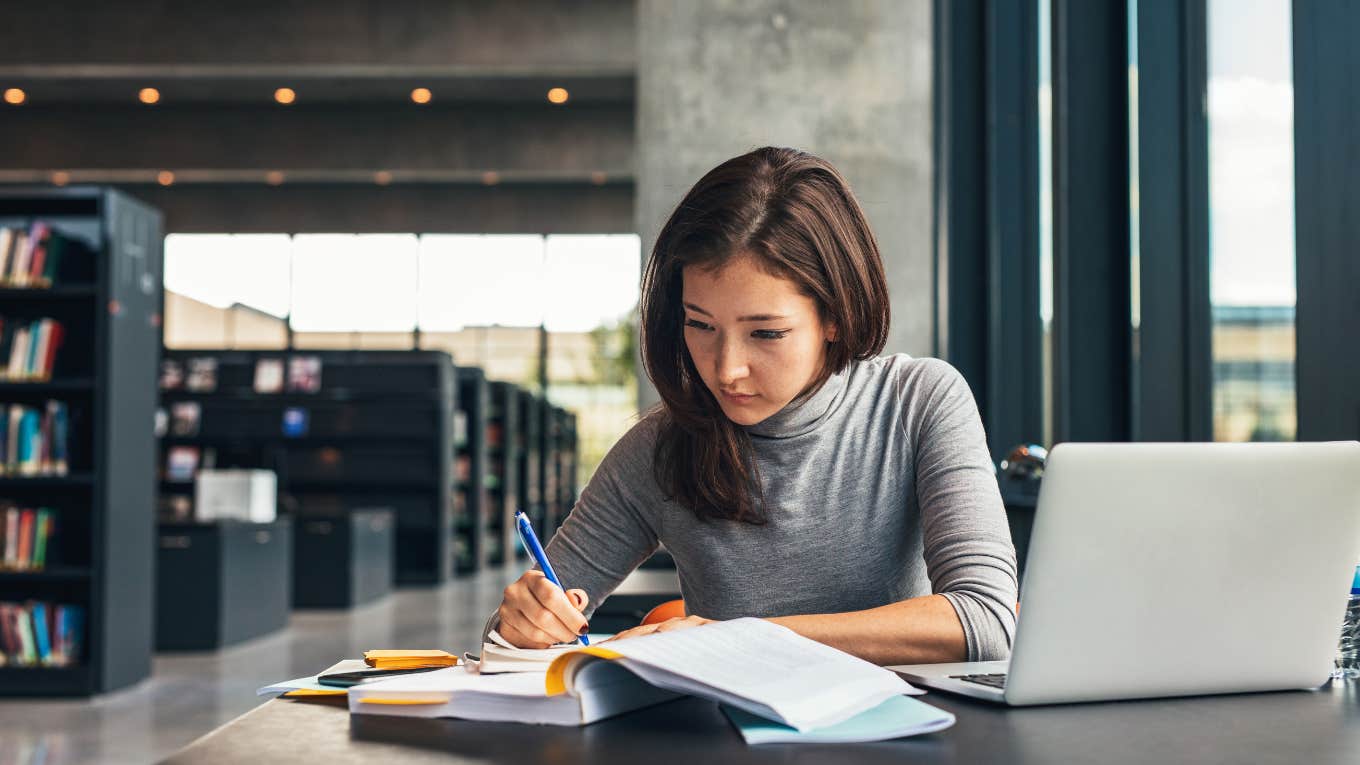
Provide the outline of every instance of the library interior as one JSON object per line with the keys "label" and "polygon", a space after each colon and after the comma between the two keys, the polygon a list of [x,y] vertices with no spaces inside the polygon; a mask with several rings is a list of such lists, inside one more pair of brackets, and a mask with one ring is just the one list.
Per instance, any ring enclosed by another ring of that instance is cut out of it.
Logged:
{"label": "library interior", "polygon": [[448,0],[190,4],[51,0],[11,5],[0,36],[0,470],[0,765],[401,759],[525,763],[823,760],[838,762],[1360,762],[1360,162],[1360,4],[1337,0]]}

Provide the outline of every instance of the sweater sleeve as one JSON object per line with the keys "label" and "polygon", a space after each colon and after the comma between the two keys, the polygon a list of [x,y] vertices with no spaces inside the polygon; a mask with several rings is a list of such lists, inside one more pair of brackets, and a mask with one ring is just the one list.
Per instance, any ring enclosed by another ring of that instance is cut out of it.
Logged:
{"label": "sweater sleeve", "polygon": [[[630,573],[656,550],[659,544],[655,520],[656,502],[652,469],[653,448],[655,442],[656,414],[639,421],[612,447],[582,491],[573,509],[547,543],[545,552],[564,589],[584,589],[590,598],[584,615],[589,619],[599,605]],[[483,630],[483,636],[498,625],[497,614],[493,611]]]}
{"label": "sweater sleeve", "polygon": [[970,662],[1008,658],[1015,627],[1018,584],[1016,555],[977,407],[967,382],[953,367],[940,360],[922,359],[917,374],[907,383],[914,388],[904,413],[913,443],[916,492],[922,519],[925,561],[933,592],[943,595],[953,605],[963,626]]}

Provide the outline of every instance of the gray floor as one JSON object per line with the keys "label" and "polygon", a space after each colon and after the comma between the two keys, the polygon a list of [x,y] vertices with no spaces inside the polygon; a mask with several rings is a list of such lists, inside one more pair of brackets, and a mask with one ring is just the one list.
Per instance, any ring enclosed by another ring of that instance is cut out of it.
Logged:
{"label": "gray floor", "polygon": [[502,588],[521,573],[516,571],[490,571],[437,588],[401,590],[381,601],[350,611],[295,611],[286,630],[218,652],[198,654],[157,654],[151,678],[131,688],[89,700],[8,700],[0,702],[0,765],[63,765],[67,763],[154,763],[262,702],[254,690],[275,681],[314,674],[343,658],[359,658],[365,649],[390,647],[466,650],[477,646],[485,617],[499,604]]}

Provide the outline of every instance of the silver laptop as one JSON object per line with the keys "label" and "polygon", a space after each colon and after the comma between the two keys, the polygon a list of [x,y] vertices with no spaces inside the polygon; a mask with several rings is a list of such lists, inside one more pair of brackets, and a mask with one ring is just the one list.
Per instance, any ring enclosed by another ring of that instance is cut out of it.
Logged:
{"label": "silver laptop", "polygon": [[1360,558],[1360,442],[1241,444],[1061,444],[1050,452],[1041,487],[1010,661],[894,666],[912,683],[1013,705],[1025,705],[1292,689],[1316,688],[1327,680],[1336,650],[1350,582]]}

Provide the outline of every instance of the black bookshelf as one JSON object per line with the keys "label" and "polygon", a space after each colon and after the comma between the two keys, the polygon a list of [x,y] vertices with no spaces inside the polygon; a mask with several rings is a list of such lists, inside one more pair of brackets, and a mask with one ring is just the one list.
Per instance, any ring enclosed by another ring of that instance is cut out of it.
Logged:
{"label": "black bookshelf", "polygon": [[455,448],[454,481],[455,523],[453,529],[453,562],[455,575],[471,574],[486,564],[486,546],[483,540],[484,519],[490,504],[487,479],[489,466],[486,440],[490,390],[483,370],[475,367],[458,367],[456,371],[458,388],[458,406],[455,412],[454,436]]}
{"label": "black bookshelf", "polygon": [[0,314],[9,319],[56,318],[66,330],[49,382],[0,382],[0,402],[42,406],[48,399],[66,403],[69,414],[67,474],[63,475],[0,478],[0,497],[25,507],[51,507],[57,529],[49,544],[47,565],[40,571],[0,572],[0,602],[42,601],[85,608],[81,653],[73,667],[0,667],[0,695],[89,695],[126,687],[150,675],[153,640],[154,440],[152,433],[162,300],[162,218],[160,212],[112,188],[85,187],[0,187],[0,226],[18,229],[42,221],[67,242],[50,288],[0,288]]}
{"label": "black bookshelf", "polygon": [[549,538],[564,521],[573,508],[576,500],[577,445],[576,415],[560,407],[551,407],[548,419],[548,442],[552,445],[547,471],[551,477],[550,484],[545,490],[550,502],[547,524]]}
{"label": "black bookshelf", "polygon": [[[185,376],[179,386],[161,391],[167,422],[159,463],[162,517],[171,521],[192,512],[193,480],[173,481],[167,471],[168,451],[181,446],[197,451],[197,468],[259,468],[273,470],[278,476],[279,510],[305,519],[346,515],[361,508],[391,507],[396,520],[394,578],[398,585],[436,584],[447,580],[453,567],[451,538],[460,521],[455,516],[452,481],[454,444],[452,428],[458,392],[451,357],[443,351],[339,351],[302,349],[289,351],[167,350],[166,361],[178,363]],[[294,360],[311,357],[320,361],[319,389],[294,390],[287,372],[278,392],[256,391],[256,363],[278,361],[289,371]],[[212,390],[188,390],[192,365],[205,358],[216,360],[216,380]],[[201,408],[197,428],[176,428],[175,405],[193,402]],[[315,561],[298,561],[295,566],[316,565]],[[285,417],[291,418],[292,429],[284,430]]]}
{"label": "black bookshelf", "polygon": [[[544,465],[543,438],[543,399],[521,388],[518,393],[519,418],[517,434],[518,486],[519,509],[526,513],[537,535],[546,543],[546,508],[543,495],[543,469]],[[516,547],[517,555],[523,559],[529,556],[521,545]]]}
{"label": "black bookshelf", "polygon": [[519,436],[520,390],[514,384],[502,381],[489,382],[489,405],[487,410],[486,441],[488,458],[487,487],[489,500],[484,517],[482,538],[485,548],[485,565],[500,567],[515,557],[518,546],[512,519],[519,505],[519,467],[521,450]]}

